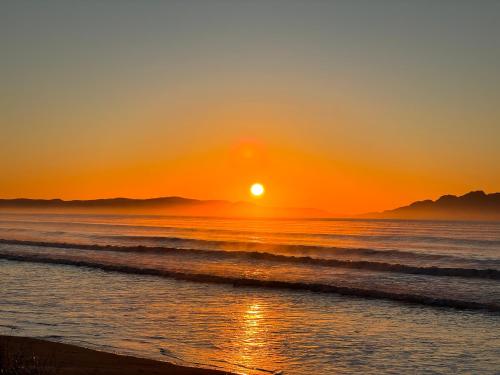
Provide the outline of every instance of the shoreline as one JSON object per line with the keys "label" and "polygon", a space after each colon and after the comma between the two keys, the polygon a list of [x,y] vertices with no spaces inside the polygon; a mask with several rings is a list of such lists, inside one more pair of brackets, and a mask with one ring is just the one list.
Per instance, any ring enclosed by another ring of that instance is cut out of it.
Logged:
{"label": "shoreline", "polygon": [[141,374],[164,375],[235,375],[225,371],[183,366],[165,362],[130,356],[98,351],[73,345],[26,337],[0,335],[0,370],[4,368],[25,366],[35,368],[40,374],[75,375],[91,374],[98,375],[137,375]]}

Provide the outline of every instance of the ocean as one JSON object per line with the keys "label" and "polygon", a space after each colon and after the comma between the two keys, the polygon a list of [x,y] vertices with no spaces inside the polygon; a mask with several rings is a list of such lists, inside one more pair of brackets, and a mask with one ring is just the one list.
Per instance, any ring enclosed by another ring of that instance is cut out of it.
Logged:
{"label": "ocean", "polygon": [[74,344],[95,349],[167,361],[184,365],[216,368],[243,374],[259,375],[277,373],[289,374],[406,373],[500,373],[500,222],[466,222],[336,219],[235,219],[130,215],[50,214],[1,213],[0,221],[0,334],[27,336]]}

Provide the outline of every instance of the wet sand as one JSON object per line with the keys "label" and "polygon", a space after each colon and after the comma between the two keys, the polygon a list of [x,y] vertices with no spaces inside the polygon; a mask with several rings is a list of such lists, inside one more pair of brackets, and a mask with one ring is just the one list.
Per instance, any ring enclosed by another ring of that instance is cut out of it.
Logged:
{"label": "wet sand", "polygon": [[36,374],[79,375],[83,374],[104,375],[136,375],[140,374],[163,375],[167,374],[176,375],[221,375],[230,373],[221,371],[180,366],[164,362],[102,352],[71,345],[30,338],[9,336],[0,336],[0,369],[19,365],[37,368]]}

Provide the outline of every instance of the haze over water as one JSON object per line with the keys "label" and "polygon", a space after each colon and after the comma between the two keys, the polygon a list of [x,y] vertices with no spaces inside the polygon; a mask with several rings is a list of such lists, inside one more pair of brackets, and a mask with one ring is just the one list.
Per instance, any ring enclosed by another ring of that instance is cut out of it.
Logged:
{"label": "haze over water", "polygon": [[1,292],[0,333],[32,336],[169,361],[215,367],[246,374],[262,374],[280,370],[287,374],[364,372],[368,373],[417,371],[494,373],[500,366],[500,223],[378,220],[325,220],[231,219],[120,215],[0,214],[0,274]]}

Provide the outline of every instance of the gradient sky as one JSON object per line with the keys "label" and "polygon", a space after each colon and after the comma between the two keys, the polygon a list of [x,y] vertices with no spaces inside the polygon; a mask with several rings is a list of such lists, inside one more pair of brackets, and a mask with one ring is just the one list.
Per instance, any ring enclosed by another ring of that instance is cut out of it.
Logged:
{"label": "gradient sky", "polygon": [[257,180],[265,184],[268,192],[260,201],[267,205],[323,207],[335,213],[352,213],[384,209],[447,193],[461,194],[473,189],[500,192],[500,1],[405,1],[239,0],[159,1],[26,1],[2,1],[0,7],[0,197],[65,198],[184,196],[203,199],[249,200],[248,186]]}

